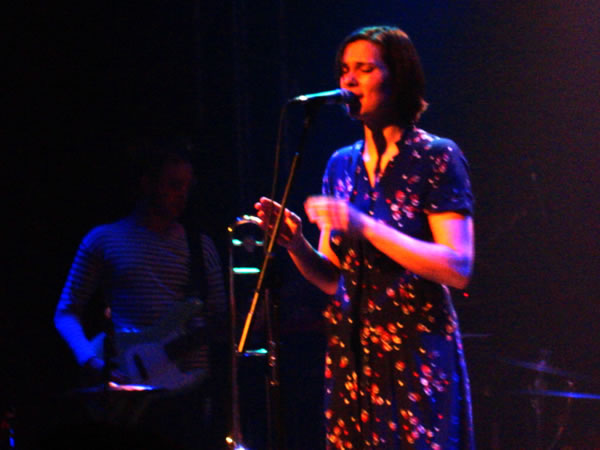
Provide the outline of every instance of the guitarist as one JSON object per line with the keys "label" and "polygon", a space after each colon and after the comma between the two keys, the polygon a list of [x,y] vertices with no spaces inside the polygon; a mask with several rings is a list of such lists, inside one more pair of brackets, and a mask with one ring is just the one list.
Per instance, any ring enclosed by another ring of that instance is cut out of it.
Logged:
{"label": "guitarist", "polygon": [[[83,239],[77,252],[58,303],[54,319],[57,330],[72,350],[77,361],[87,373],[95,374],[98,381],[109,375],[111,380],[122,384],[133,382],[153,385],[145,367],[137,367],[137,374],[108,363],[103,356],[113,354],[119,356],[119,333],[133,333],[164,326],[164,319],[172,316],[171,311],[180,306],[186,297],[194,296],[197,307],[188,308],[191,313],[182,315],[185,323],[172,324],[176,330],[186,329],[173,342],[191,342],[174,358],[172,342],[159,342],[154,353],[164,352],[175,369],[175,375],[181,374],[187,387],[196,392],[214,391],[214,387],[207,388],[211,368],[208,336],[224,343],[228,333],[223,326],[226,322],[226,301],[221,264],[214,244],[208,236],[186,230],[179,220],[184,211],[194,176],[188,147],[167,142],[140,143],[135,150],[143,159],[137,176],[139,191],[134,209],[129,215],[114,223],[94,227]],[[157,417],[160,424],[165,419],[178,422],[169,426],[178,437],[194,434],[193,430],[181,428],[199,428],[192,418],[194,412],[210,410],[210,401],[205,398],[199,399],[203,404],[192,404],[189,411],[183,411],[183,399],[195,398],[188,389],[170,404],[165,403],[165,414],[158,410],[147,415]],[[114,339],[103,339],[107,347],[99,353],[84,325],[85,310],[100,291],[107,312],[111,314],[106,329]],[[198,383],[190,382],[190,374],[196,375]],[[188,336],[201,338],[187,340]],[[156,409],[152,403],[148,410]]]}

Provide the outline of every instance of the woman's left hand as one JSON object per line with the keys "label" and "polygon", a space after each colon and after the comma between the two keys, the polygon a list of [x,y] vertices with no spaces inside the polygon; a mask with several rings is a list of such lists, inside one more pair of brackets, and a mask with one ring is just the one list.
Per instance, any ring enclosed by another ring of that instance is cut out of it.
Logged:
{"label": "woman's left hand", "polygon": [[360,231],[363,225],[364,215],[351,205],[347,201],[331,197],[323,196],[311,196],[304,202],[305,210],[310,221],[316,224],[320,230],[327,229],[332,230],[336,230],[348,233],[355,233]]}

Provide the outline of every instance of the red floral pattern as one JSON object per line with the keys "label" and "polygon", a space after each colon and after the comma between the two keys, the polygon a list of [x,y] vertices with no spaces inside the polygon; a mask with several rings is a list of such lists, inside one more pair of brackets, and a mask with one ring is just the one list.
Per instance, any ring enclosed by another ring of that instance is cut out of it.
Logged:
{"label": "red floral pattern", "polygon": [[[333,231],[330,244],[341,261],[342,275],[337,293],[324,311],[328,329],[328,349],[325,361],[325,410],[327,447],[332,449],[395,448],[469,448],[472,444],[472,426],[468,383],[456,317],[445,288],[421,278],[398,265],[365,241]],[[432,212],[453,211],[471,214],[473,204],[466,163],[460,149],[451,141],[412,127],[399,145],[400,152],[388,165],[372,189],[360,156],[362,141],[338,151],[331,157],[323,182],[323,193],[350,201],[360,210],[395,228],[419,239],[432,240],[426,216]]]}

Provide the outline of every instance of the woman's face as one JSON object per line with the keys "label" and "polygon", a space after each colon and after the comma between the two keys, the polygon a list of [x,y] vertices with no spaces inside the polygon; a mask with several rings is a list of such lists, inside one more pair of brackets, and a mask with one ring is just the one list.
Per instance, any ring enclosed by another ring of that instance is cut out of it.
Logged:
{"label": "woman's face", "polygon": [[363,39],[349,43],[344,49],[341,62],[340,87],[351,91],[358,97],[360,105],[349,109],[350,116],[366,123],[376,123],[393,119],[396,114],[396,110],[390,72],[383,60],[379,46]]}

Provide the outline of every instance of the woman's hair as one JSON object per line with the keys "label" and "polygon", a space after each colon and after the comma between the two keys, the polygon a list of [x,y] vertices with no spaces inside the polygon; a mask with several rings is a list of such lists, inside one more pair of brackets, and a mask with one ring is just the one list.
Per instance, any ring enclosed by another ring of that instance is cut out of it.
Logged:
{"label": "woman's hair", "polygon": [[425,80],[424,75],[418,54],[408,35],[399,28],[390,26],[370,26],[357,29],[345,38],[341,43],[336,54],[335,67],[335,73],[338,80],[342,74],[342,57],[347,45],[355,41],[366,40],[378,46],[381,50],[383,59],[389,70],[393,79],[394,91],[397,96],[397,106],[400,117],[406,124],[416,123],[428,105],[424,98],[425,92]]}

